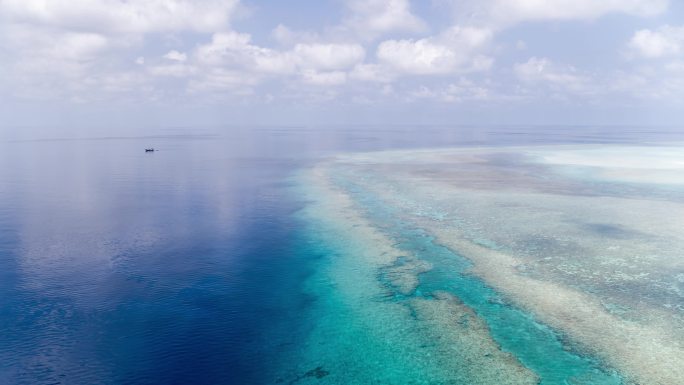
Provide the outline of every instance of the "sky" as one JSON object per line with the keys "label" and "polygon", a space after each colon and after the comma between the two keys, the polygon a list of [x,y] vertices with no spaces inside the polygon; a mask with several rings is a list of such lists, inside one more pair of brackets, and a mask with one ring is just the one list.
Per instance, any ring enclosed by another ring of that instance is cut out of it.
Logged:
{"label": "sky", "polygon": [[0,0],[0,127],[51,126],[123,126],[381,124],[595,124],[684,125],[684,2],[663,0],[313,0]]}

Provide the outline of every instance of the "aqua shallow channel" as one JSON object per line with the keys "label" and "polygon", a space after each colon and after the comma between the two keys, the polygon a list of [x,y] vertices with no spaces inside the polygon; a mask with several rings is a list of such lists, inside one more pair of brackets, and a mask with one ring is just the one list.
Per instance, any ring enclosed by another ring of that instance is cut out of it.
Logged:
{"label": "aqua shallow channel", "polygon": [[[515,307],[500,294],[469,272],[470,262],[456,252],[436,243],[433,238],[422,229],[411,223],[405,222],[393,207],[349,179],[340,177],[335,179],[336,184],[350,195],[369,221],[396,242],[396,247],[430,264],[433,268],[419,273],[419,283],[411,293],[402,293],[395,288],[391,301],[406,302],[412,297],[433,298],[435,292],[448,292],[459,299],[485,321],[493,338],[502,350],[512,353],[522,364],[536,373],[540,378],[540,383],[545,385],[568,384],[616,385],[625,383],[617,373],[608,369],[597,359],[581,353],[558,333],[535,319],[533,315]],[[382,270],[377,277],[392,291],[392,285],[385,280]],[[400,257],[396,263],[404,263]]]}

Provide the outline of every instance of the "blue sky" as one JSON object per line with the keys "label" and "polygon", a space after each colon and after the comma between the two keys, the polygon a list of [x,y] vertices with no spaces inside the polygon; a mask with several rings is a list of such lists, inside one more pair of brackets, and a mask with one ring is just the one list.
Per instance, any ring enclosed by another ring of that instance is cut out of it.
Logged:
{"label": "blue sky", "polygon": [[684,124],[684,4],[663,0],[327,0],[315,1],[201,0],[0,0],[0,126],[100,125],[104,126],[233,124]]}

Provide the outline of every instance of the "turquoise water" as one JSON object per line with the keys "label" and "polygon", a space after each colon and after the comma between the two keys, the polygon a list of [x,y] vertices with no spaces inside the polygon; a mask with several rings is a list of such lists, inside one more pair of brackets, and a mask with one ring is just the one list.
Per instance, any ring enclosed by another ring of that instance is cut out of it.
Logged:
{"label": "turquoise water", "polygon": [[[486,321],[496,342],[541,376],[545,384],[618,384],[620,378],[598,369],[601,364],[568,348],[557,334],[511,306],[496,293],[468,274],[468,261],[434,243],[432,239],[364,190],[353,193],[370,220],[408,254],[397,262],[417,274],[421,271],[411,254],[434,265],[431,271],[420,274],[417,290],[406,292],[393,285],[391,266],[370,265],[374,245],[350,237],[343,224],[317,219],[316,204],[292,188],[290,176],[337,153],[423,147],[595,142],[642,142],[647,137],[663,140],[681,138],[681,132],[618,128],[425,127],[337,127],[205,128],[192,127],[180,129],[129,129],[126,134],[119,131],[69,133],[46,128],[39,135],[26,129],[0,133],[0,384],[369,384],[503,384],[458,371],[457,351],[439,338],[441,334],[416,315],[416,300],[431,301],[435,291],[448,291],[461,299]],[[160,151],[145,154],[146,146]]]}
{"label": "turquoise water", "polygon": [[[453,294],[470,307],[486,322],[494,339],[503,350],[514,354],[522,364],[535,372],[540,378],[540,384],[578,384],[615,385],[623,383],[621,378],[614,372],[604,369],[599,361],[574,350],[555,331],[535,320],[534,316],[512,306],[501,295],[467,272],[470,265],[466,259],[438,244],[421,229],[401,220],[401,215],[369,192],[363,190],[351,180],[339,177],[336,183],[351,194],[367,218],[396,243],[396,247],[431,264],[433,269],[419,274],[419,284],[411,294],[401,293],[384,278],[382,271],[376,272],[376,279],[392,294],[382,298],[376,298],[374,302],[388,301],[409,306],[407,301],[414,297],[431,299],[434,293],[440,291]],[[394,383],[402,383],[401,376],[407,381],[412,377],[411,367],[395,360],[394,354],[387,354],[384,365],[393,366],[397,376]],[[349,242],[339,241],[340,250],[326,252],[333,255],[346,255],[354,251],[349,249]],[[353,353],[359,355],[356,360],[364,360],[363,354],[372,349],[358,346]],[[339,311],[334,309],[343,309],[345,305],[329,303],[326,311]],[[344,329],[353,327],[341,321],[337,326]],[[336,294],[329,292],[320,297],[334,298]],[[470,383],[480,383],[474,377]],[[345,335],[350,330],[340,330]],[[428,372],[435,368],[424,368]],[[370,300],[366,305],[373,306]],[[358,274],[353,268],[351,273]]]}

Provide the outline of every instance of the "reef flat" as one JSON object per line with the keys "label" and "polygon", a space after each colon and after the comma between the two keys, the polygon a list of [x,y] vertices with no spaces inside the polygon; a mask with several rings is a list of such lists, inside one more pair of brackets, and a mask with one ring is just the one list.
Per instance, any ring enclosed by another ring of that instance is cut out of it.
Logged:
{"label": "reef flat", "polygon": [[418,275],[432,268],[430,264],[397,245],[396,241],[368,220],[358,208],[350,195],[333,182],[325,165],[314,169],[299,178],[301,190],[312,202],[300,216],[310,224],[309,249],[328,256],[306,283],[308,291],[316,300],[309,318],[311,327],[300,353],[283,362],[276,382],[298,384],[312,383],[341,384],[357,383],[378,384],[538,384],[538,376],[524,366],[511,354],[505,351],[494,341],[486,324],[468,307],[448,293],[432,293],[428,296],[418,295]]}
{"label": "reef flat", "polygon": [[[350,312],[348,321],[377,341],[386,341],[385,354],[402,351],[401,357],[413,357],[393,376],[375,383],[415,383],[401,378],[415,372],[417,383],[502,383],[681,384],[684,376],[684,153],[682,146],[565,146],[508,147],[398,151],[341,155],[310,170],[303,179],[313,203],[304,216],[316,226],[320,242],[333,246],[336,255],[319,274],[313,293],[320,296],[320,282],[333,282],[328,295],[338,298]],[[354,367],[359,339],[354,339],[344,356],[348,367]],[[369,358],[383,349],[365,344]],[[327,340],[314,332],[311,341]],[[369,372],[377,366],[366,360]]]}

